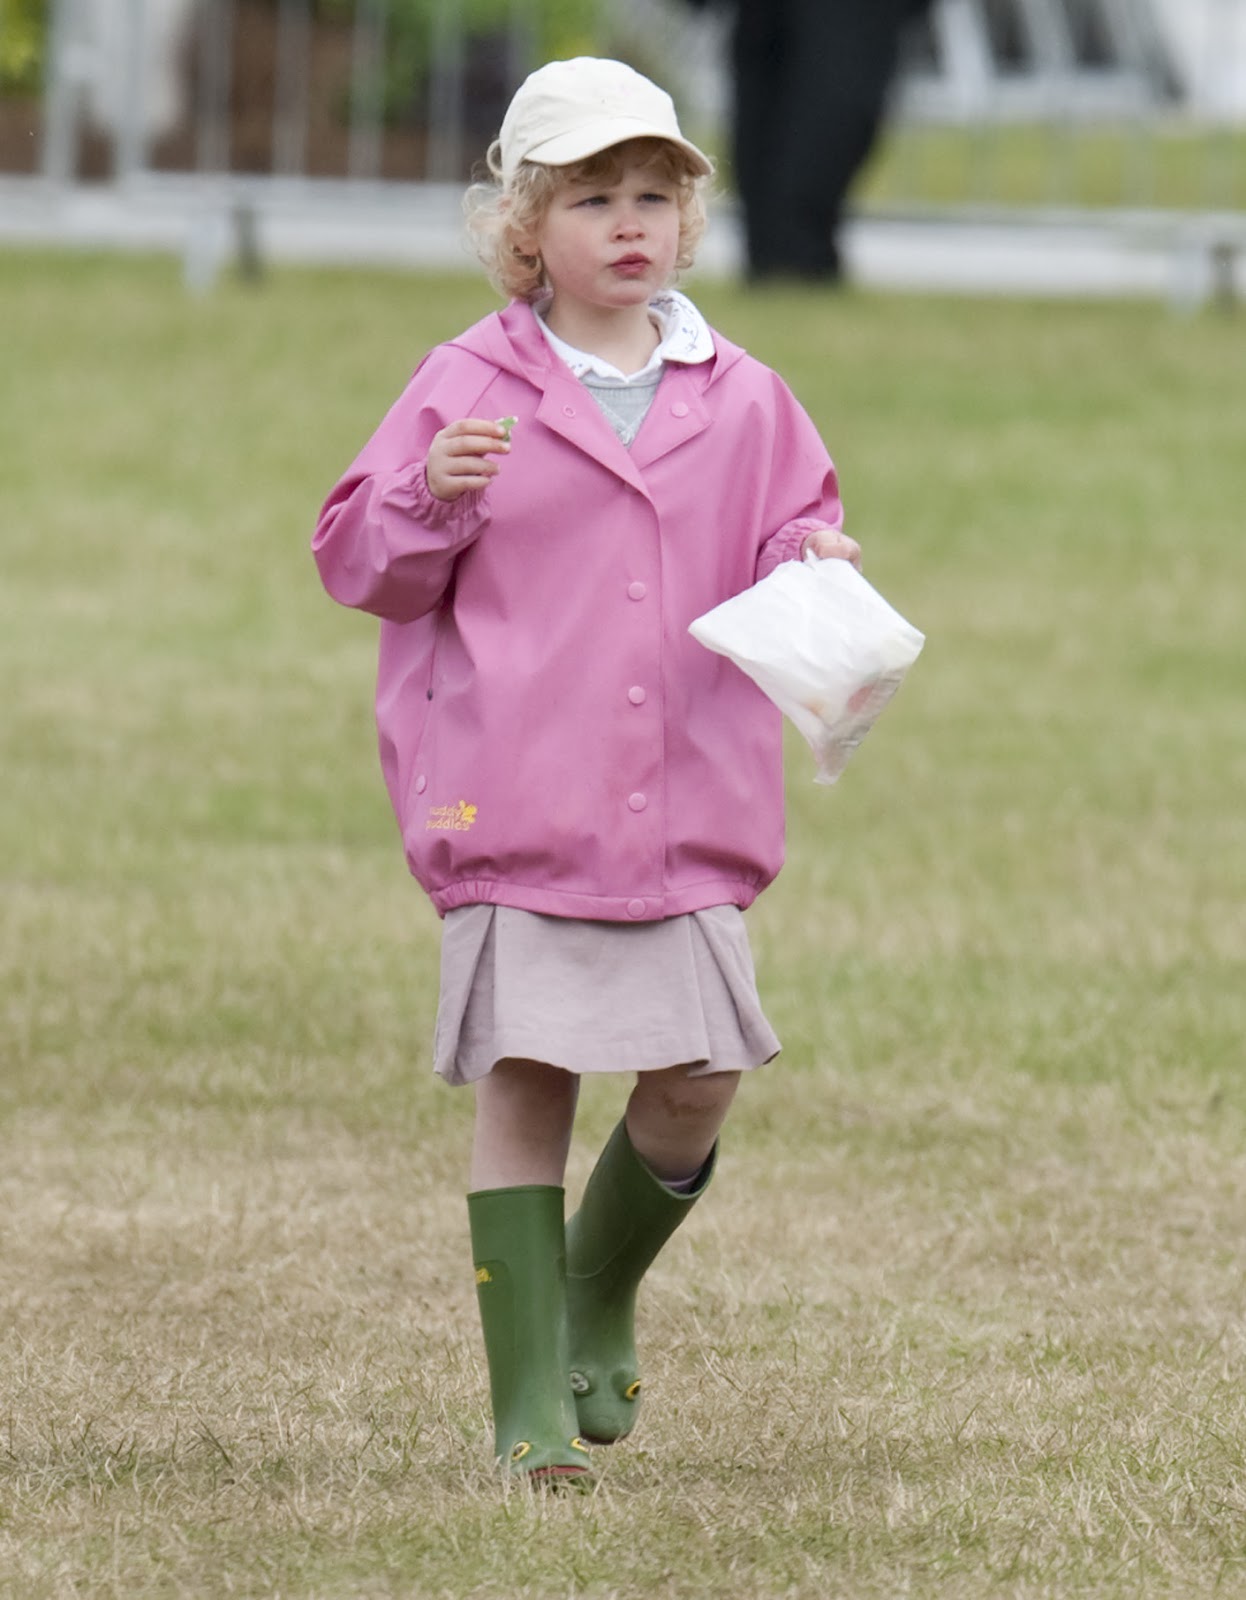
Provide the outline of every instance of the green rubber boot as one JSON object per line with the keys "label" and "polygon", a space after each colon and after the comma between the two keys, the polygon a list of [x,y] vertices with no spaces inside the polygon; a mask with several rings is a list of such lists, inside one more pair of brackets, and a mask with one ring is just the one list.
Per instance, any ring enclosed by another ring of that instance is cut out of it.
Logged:
{"label": "green rubber boot", "polygon": [[620,1120],[591,1174],[579,1209],[567,1226],[567,1296],[571,1381],[581,1436],[593,1443],[611,1443],[628,1435],[635,1425],[641,1388],[634,1337],[634,1314],[638,1286],[651,1263],[710,1182],[718,1146],[707,1159],[691,1194],[674,1194],[641,1162]]}
{"label": "green rubber boot", "polygon": [[569,1366],[565,1308],[564,1191],[559,1187],[531,1185],[474,1192],[467,1197],[478,1299],[490,1379],[496,1454],[512,1473],[531,1479],[589,1478],[588,1450],[578,1435],[575,1405],[568,1379]]}

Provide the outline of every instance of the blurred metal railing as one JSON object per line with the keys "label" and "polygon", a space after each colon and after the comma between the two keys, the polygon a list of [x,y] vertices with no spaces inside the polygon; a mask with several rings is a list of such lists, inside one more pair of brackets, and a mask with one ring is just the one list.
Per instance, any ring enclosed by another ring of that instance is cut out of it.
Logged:
{"label": "blurred metal railing", "polygon": [[[373,181],[386,177],[387,136],[419,132],[419,160],[407,151],[395,175],[409,180],[454,181],[465,167],[474,71],[488,75],[487,97],[496,107],[537,57],[541,0],[497,0],[475,5],[449,0],[46,0],[41,94],[3,74],[4,19],[16,10],[15,0],[0,0],[0,96],[13,101],[23,87],[31,114],[30,131],[42,146],[37,168],[47,180],[63,184],[83,177],[124,182],[154,171],[243,172],[281,177],[332,176]],[[595,20],[597,0],[568,0],[562,10]],[[11,152],[0,147],[0,170],[12,169]]]}

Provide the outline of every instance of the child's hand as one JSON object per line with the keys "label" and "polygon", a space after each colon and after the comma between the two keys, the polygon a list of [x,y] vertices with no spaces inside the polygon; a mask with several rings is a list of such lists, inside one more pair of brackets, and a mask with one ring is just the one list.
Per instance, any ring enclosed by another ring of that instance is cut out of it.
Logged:
{"label": "child's hand", "polygon": [[841,531],[829,528],[819,529],[806,536],[801,548],[802,557],[811,552],[820,559],[843,559],[848,561],[859,571],[861,567],[861,552],[859,543]]}
{"label": "child's hand", "polygon": [[[489,456],[509,452],[509,427],[502,422],[477,419],[464,419],[450,424],[435,435],[429,449],[425,470],[429,491],[440,501],[453,501],[470,491],[486,488],[500,468]],[[513,418],[504,421],[513,424]]]}

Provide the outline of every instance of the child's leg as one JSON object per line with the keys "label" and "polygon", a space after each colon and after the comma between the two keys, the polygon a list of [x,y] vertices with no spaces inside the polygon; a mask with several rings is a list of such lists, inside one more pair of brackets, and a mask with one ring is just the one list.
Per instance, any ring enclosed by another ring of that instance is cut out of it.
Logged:
{"label": "child's leg", "polygon": [[503,1060],[475,1085],[476,1113],[471,1168],[471,1188],[475,1190],[531,1184],[563,1185],[580,1081],[574,1074],[538,1062]]}
{"label": "child's leg", "polygon": [[694,1178],[709,1158],[738,1088],[740,1073],[732,1072],[690,1077],[686,1066],[677,1066],[662,1071],[640,1073],[626,1110],[626,1129],[632,1145],[647,1167],[664,1183],[678,1183]]}
{"label": "child's leg", "polygon": [[476,1121],[468,1205],[478,1299],[488,1363],[497,1455],[517,1474],[539,1478],[586,1477],[588,1455],[580,1439],[569,1374],[565,1292],[564,1175],[579,1082],[569,1073],[535,1062],[502,1061],[476,1087]]}
{"label": "child's leg", "polygon": [[709,1183],[718,1134],[739,1084],[737,1072],[690,1077],[686,1066],[640,1074],[623,1121],[619,1122],[589,1178],[579,1210],[567,1226],[567,1297],[573,1385],[581,1434],[593,1442],[610,1442],[625,1436],[634,1426],[641,1387],[635,1351],[634,1319],[637,1290],[645,1272]]}

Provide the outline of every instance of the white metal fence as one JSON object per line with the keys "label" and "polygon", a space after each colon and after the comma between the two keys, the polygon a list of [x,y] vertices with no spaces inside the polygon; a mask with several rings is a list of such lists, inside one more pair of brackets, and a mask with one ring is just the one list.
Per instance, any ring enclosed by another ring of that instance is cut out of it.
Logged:
{"label": "white metal fence", "polygon": [[[723,147],[729,95],[723,68],[727,15],[669,0],[0,0],[0,235],[179,245],[201,277],[241,239],[277,248],[301,230],[303,254],[442,258],[455,228],[457,189],[495,130],[514,83],[540,58],[588,50],[622,55],[672,86],[695,136]],[[1246,0],[940,0],[908,39],[886,160],[862,195],[866,216],[934,222],[1087,222],[1205,241],[1198,248],[1223,279],[1246,238]]]}

